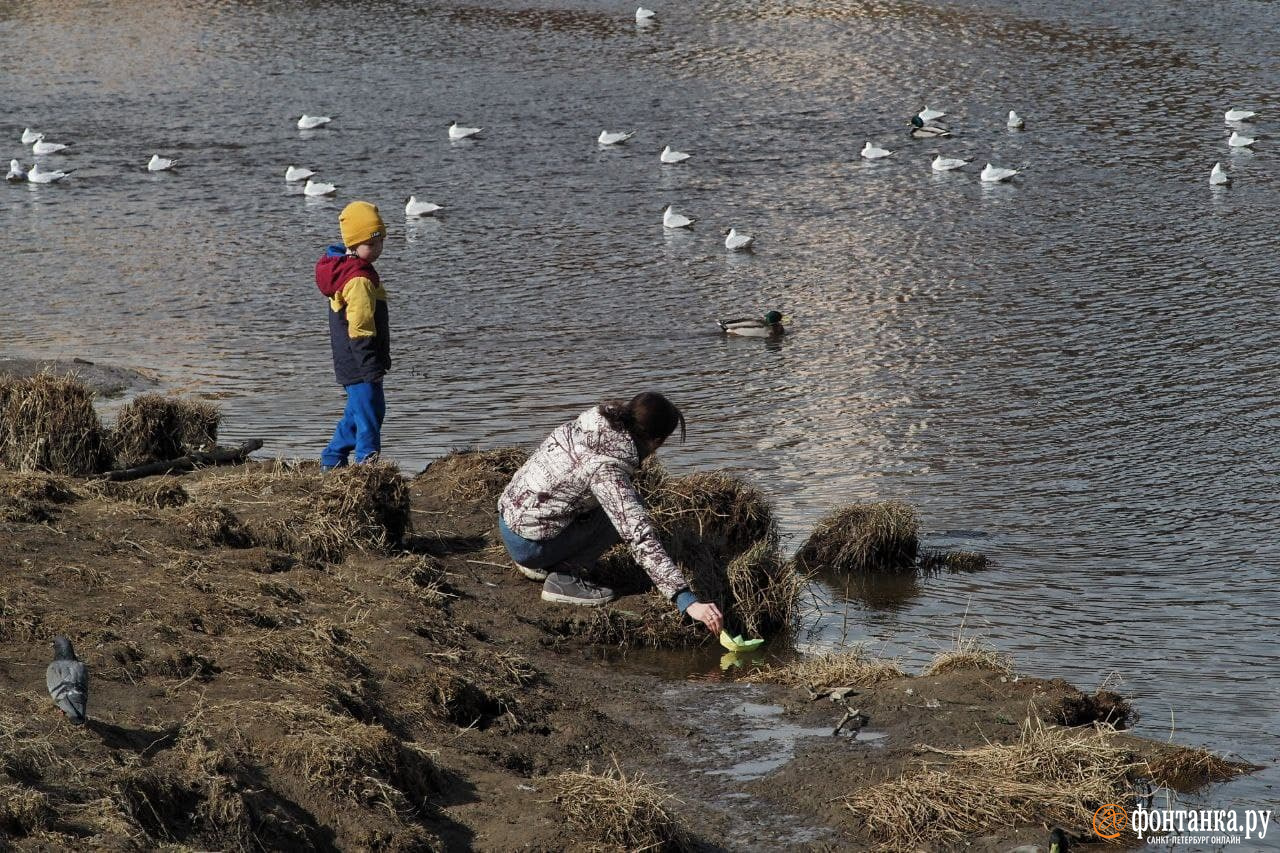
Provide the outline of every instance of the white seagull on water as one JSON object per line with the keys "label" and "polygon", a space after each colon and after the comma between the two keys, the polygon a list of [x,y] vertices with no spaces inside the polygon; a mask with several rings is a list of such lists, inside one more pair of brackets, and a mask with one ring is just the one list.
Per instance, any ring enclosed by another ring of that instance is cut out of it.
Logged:
{"label": "white seagull on water", "polygon": [[1244,136],[1234,130],[1228,140],[1228,145],[1234,148],[1238,148],[1251,146],[1257,141],[1255,137]]}
{"label": "white seagull on water", "polygon": [[867,141],[860,153],[860,156],[865,159],[872,160],[880,159],[892,155],[892,151],[876,146],[871,142]]}
{"label": "white seagull on water", "polygon": [[37,155],[54,154],[67,148],[68,144],[45,142],[42,138],[33,144],[32,150],[33,154]]}
{"label": "white seagull on water", "polygon": [[479,127],[466,127],[458,125],[456,121],[450,123],[448,132],[450,140],[458,140],[474,136],[480,133],[484,129]]}
{"label": "white seagull on water", "polygon": [[22,144],[29,145],[44,138],[44,133],[38,132],[33,130],[25,127],[21,137]]}
{"label": "white seagull on water", "polygon": [[664,227],[669,229],[686,228],[691,226],[695,220],[675,212],[672,205],[668,205],[663,212],[663,223]]}
{"label": "white seagull on water", "polygon": [[944,111],[936,110],[926,107],[918,113],[916,117],[924,124],[928,124],[947,115]]}
{"label": "white seagull on water", "polygon": [[737,233],[735,228],[731,228],[726,232],[725,247],[732,251],[746,251],[750,249],[754,242],[754,238],[750,235]]}
{"label": "white seagull on water", "polygon": [[944,158],[940,155],[936,155],[931,164],[933,170],[939,172],[949,171],[961,168],[968,164],[969,161],[953,158]]}
{"label": "white seagull on water", "polygon": [[1211,185],[1217,186],[1231,184],[1231,179],[1222,167],[1220,161],[1212,167],[1209,181]]}
{"label": "white seagull on water", "polygon": [[41,171],[38,163],[33,165],[26,175],[29,182],[40,184],[50,184],[61,180],[71,174],[74,170],[59,170]]}
{"label": "white seagull on water", "polygon": [[1024,119],[1020,116],[1014,110],[1010,110],[1007,117],[1006,124],[1009,129],[1021,129],[1024,127],[1025,123]]}
{"label": "white seagull on water", "polygon": [[1252,120],[1257,115],[1255,111],[1239,109],[1230,109],[1225,112],[1224,117],[1225,123],[1230,124]]}
{"label": "white seagull on water", "polygon": [[1000,167],[987,163],[979,175],[982,182],[993,183],[1003,182],[1019,174],[1019,170]]}
{"label": "white seagull on water", "polygon": [[663,150],[660,155],[660,161],[665,164],[673,164],[681,162],[692,156],[687,153],[673,150],[668,144]]}
{"label": "white seagull on water", "polygon": [[294,182],[303,180],[314,176],[316,172],[307,168],[290,165],[286,167],[285,178],[286,182]]}
{"label": "white seagull on water", "polygon": [[605,130],[600,133],[597,141],[600,145],[609,146],[624,143],[633,137],[635,132],[613,132]]}
{"label": "white seagull on water", "polygon": [[17,159],[11,159],[9,166],[9,170],[6,176],[6,180],[10,182],[22,181],[26,179],[26,173],[21,164]]}
{"label": "white seagull on water", "polygon": [[431,202],[419,201],[412,195],[406,199],[405,214],[408,217],[415,217],[432,215],[442,207]]}
{"label": "white seagull on water", "polygon": [[635,19],[637,23],[649,21],[655,17],[655,11],[642,7],[637,7],[635,14]]}
{"label": "white seagull on water", "polygon": [[303,189],[304,195],[315,197],[329,195],[336,193],[336,185],[329,183],[312,181],[309,177]]}
{"label": "white seagull on water", "polygon": [[173,159],[163,158],[154,153],[146,167],[149,172],[171,170],[177,161]]}
{"label": "white seagull on water", "polygon": [[297,119],[297,128],[301,130],[309,130],[319,128],[329,124],[334,118],[330,116],[311,116],[304,113]]}

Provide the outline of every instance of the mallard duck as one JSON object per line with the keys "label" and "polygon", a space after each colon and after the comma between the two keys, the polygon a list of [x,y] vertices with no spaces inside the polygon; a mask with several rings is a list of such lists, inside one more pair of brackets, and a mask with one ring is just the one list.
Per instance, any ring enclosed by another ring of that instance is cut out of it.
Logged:
{"label": "mallard duck", "polygon": [[912,117],[911,121],[912,129],[909,134],[914,138],[942,138],[951,136],[949,129],[942,125],[930,122],[925,122],[918,115]]}
{"label": "mallard duck", "polygon": [[1068,837],[1062,829],[1056,828],[1050,833],[1048,849],[1038,844],[1030,845],[1021,845],[1006,852],[1008,853],[1069,853]]}
{"label": "mallard duck", "polygon": [[783,316],[779,311],[769,311],[761,318],[744,318],[721,320],[716,321],[724,333],[735,335],[758,337],[776,337],[785,334],[785,330],[782,324]]}

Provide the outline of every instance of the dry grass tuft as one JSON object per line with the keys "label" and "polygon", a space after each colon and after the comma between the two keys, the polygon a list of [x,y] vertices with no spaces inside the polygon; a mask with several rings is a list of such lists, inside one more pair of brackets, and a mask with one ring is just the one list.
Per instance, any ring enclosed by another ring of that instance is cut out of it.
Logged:
{"label": "dry grass tuft", "polygon": [[29,835],[50,824],[56,815],[45,794],[19,784],[0,785],[0,831],[7,835],[20,837]]}
{"label": "dry grass tuft", "polygon": [[1012,659],[1006,654],[998,651],[977,637],[966,637],[961,634],[957,636],[956,647],[938,653],[922,674],[926,676],[931,676],[960,671],[977,670],[994,672],[1006,676],[1011,676],[1015,673]]}
{"label": "dry grass tuft", "polygon": [[842,687],[868,687],[899,678],[909,677],[900,667],[897,661],[870,657],[862,646],[855,646],[847,650],[823,654],[779,666],[767,665],[745,679],[754,682],[776,683],[819,691]]}
{"label": "dry grass tuft", "polygon": [[640,773],[628,777],[615,760],[614,766],[601,773],[593,773],[589,767],[579,772],[564,772],[548,779],[548,787],[553,793],[553,799],[568,820],[585,838],[612,849],[637,851],[641,850],[682,851],[696,849],[691,837],[677,822],[671,810],[675,799],[656,783],[646,781]]}
{"label": "dry grass tuft", "polygon": [[217,406],[211,403],[155,394],[142,394],[123,406],[110,433],[110,440],[119,466],[128,467],[179,458],[194,450],[209,449],[215,447],[221,416]]}
{"label": "dry grass tuft", "polygon": [[57,515],[56,505],[72,502],[80,498],[67,479],[53,475],[33,473],[17,473],[0,476],[0,520],[22,523],[42,523],[53,520]]}
{"label": "dry grass tuft", "polygon": [[922,554],[920,560],[921,570],[933,572],[947,571],[952,572],[973,572],[985,569],[988,565],[988,558],[981,553],[962,550],[929,550]]}
{"label": "dry grass tuft", "polygon": [[919,544],[919,519],[915,508],[898,500],[866,504],[854,504],[835,510],[822,518],[809,538],[796,553],[794,561],[799,569],[808,572],[824,571],[842,573],[873,572],[902,572],[915,571]]}
{"label": "dry grass tuft", "polygon": [[134,482],[115,482],[102,480],[90,482],[89,487],[91,492],[109,500],[127,502],[150,508],[159,509],[181,507],[190,502],[190,496],[180,483],[168,477],[157,477]]}
{"label": "dry grass tuft", "polygon": [[189,504],[179,511],[175,519],[177,523],[185,527],[197,544],[238,548],[249,548],[257,544],[253,534],[238,516],[225,506],[201,501]]}
{"label": "dry grass tuft", "polygon": [[1223,758],[1205,749],[1179,746],[1165,751],[1155,760],[1148,761],[1147,774],[1156,784],[1186,793],[1194,792],[1208,784],[1225,781],[1258,769],[1253,765]]}
{"label": "dry grass tuft", "polygon": [[431,463],[422,475],[441,479],[445,487],[443,491],[451,500],[466,501],[495,501],[514,475],[530,456],[526,451],[516,448],[502,448],[491,450],[458,449]]}
{"label": "dry grass tuft", "polygon": [[1049,719],[1055,723],[1067,726],[1077,726],[1101,723],[1119,729],[1125,729],[1138,719],[1137,712],[1128,701],[1115,692],[1099,688],[1093,695],[1077,692],[1066,695],[1049,714]]}
{"label": "dry grass tuft", "polygon": [[0,467],[21,471],[42,471],[73,476],[87,476],[108,469],[112,460],[102,427],[92,403],[92,394],[86,386],[75,378],[45,372],[26,379],[0,378]]}
{"label": "dry grass tuft", "polygon": [[958,846],[966,840],[1018,825],[1057,825],[1072,833],[1087,833],[1096,809],[1107,803],[1122,804],[1132,801],[1140,767],[1127,750],[1113,744],[1104,732],[1049,727],[1030,717],[1024,722],[1017,741],[1009,745],[993,744],[960,752],[923,747],[948,761],[942,768],[924,766],[892,780],[857,791],[844,798],[845,805],[856,815],[863,831],[889,849],[910,850]]}

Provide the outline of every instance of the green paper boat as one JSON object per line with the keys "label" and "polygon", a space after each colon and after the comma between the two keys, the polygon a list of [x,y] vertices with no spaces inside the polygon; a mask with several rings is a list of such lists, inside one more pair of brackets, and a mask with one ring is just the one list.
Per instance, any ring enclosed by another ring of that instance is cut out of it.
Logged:
{"label": "green paper boat", "polygon": [[763,644],[764,639],[760,638],[750,639],[744,639],[741,634],[731,637],[728,635],[727,631],[722,630],[719,636],[719,642],[726,649],[731,652],[741,652],[753,650]]}

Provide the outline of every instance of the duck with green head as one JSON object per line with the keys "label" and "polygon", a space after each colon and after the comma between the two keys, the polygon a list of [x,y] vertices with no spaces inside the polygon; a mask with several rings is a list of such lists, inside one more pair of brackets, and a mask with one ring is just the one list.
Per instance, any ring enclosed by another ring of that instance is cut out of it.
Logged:
{"label": "duck with green head", "polygon": [[783,315],[775,310],[771,310],[762,317],[717,320],[720,329],[727,334],[756,337],[776,337],[785,334],[785,330],[783,326]]}
{"label": "duck with green head", "polygon": [[1024,845],[1011,849],[1007,853],[1069,853],[1069,846],[1068,837],[1062,829],[1054,827],[1049,838],[1049,846],[1046,848],[1040,845]]}

